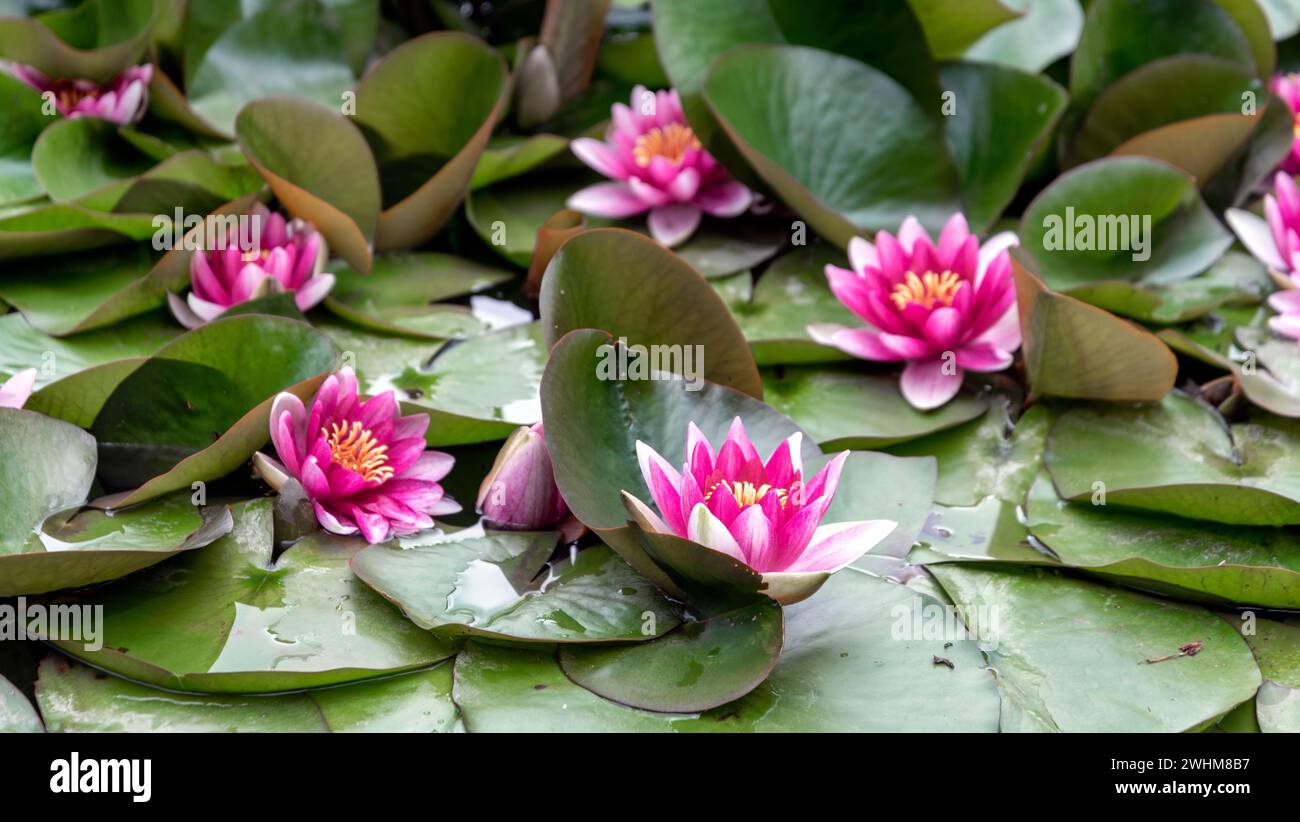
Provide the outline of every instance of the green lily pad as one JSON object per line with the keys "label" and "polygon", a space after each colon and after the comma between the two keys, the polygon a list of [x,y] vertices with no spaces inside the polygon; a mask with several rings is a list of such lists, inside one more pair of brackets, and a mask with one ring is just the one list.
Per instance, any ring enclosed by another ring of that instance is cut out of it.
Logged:
{"label": "green lily pad", "polygon": [[[237,115],[246,104],[275,95],[292,94],[337,110],[344,103],[344,93],[351,90],[355,79],[343,53],[342,38],[337,28],[324,17],[322,4],[309,2],[266,4],[251,16],[233,23],[211,42],[187,76],[188,102],[194,113],[220,133],[227,135],[238,132]],[[315,138],[302,140],[293,146],[297,151],[320,145],[322,134],[313,132]],[[355,165],[348,179],[357,182]]]}
{"label": "green lily pad", "polygon": [[1076,47],[1083,28],[1084,16],[1079,0],[1001,0],[1002,4],[1024,14],[1020,18],[1005,23],[987,32],[964,52],[965,59],[997,64],[1030,72],[1039,72],[1059,59],[1072,53]]}
{"label": "green lily pad", "polygon": [[5,74],[0,76],[0,106],[6,113],[4,127],[0,131],[0,208],[36,199],[45,193],[34,171],[31,161],[32,147],[50,120],[42,112],[42,98],[37,92],[18,80]]}
{"label": "green lily pad", "polygon": [[39,715],[23,693],[4,677],[0,675],[0,733],[44,733],[44,727]]}
{"label": "green lily pad", "polygon": [[724,279],[713,280],[713,284],[723,297],[749,343],[758,365],[837,361],[851,358],[839,350],[813,342],[807,333],[807,326],[818,321],[856,326],[860,321],[830,292],[823,269],[827,263],[844,264],[842,253],[823,243],[795,250],[775,260],[755,283],[748,270]]}
{"label": "green lily pad", "polygon": [[[735,48],[715,62],[705,83],[705,96],[715,116],[752,167],[818,234],[843,247],[856,232],[896,230],[906,216],[915,215],[926,227],[936,231],[960,207],[956,169],[949,160],[941,132],[923,107],[884,73],[849,58],[809,48],[750,45]],[[816,150],[800,126],[805,123],[816,123]],[[870,132],[872,140],[857,139]]]}
{"label": "green lily pad", "polygon": [[560,338],[574,329],[591,328],[608,331],[625,345],[676,352],[673,358],[661,358],[655,369],[674,372],[695,380],[703,378],[761,398],[762,386],[747,343],[718,294],[681,259],[654,241],[632,232],[616,229],[597,229],[577,235],[564,244],[549,265],[542,284],[541,316],[548,346],[554,347]]}
{"label": "green lily pad", "polygon": [[124,358],[149,356],[184,330],[163,316],[162,312],[147,314],[121,322],[108,329],[98,329],[66,338],[53,337],[36,329],[17,311],[0,317],[0,372],[11,374],[27,368],[37,368],[37,386],[45,386],[53,381],[70,377],[88,368]]}
{"label": "green lily pad", "polygon": [[1050,288],[1069,293],[1075,288],[1109,280],[1161,286],[1203,272],[1232,245],[1232,237],[1201,201],[1193,180],[1179,170],[1159,161],[1137,156],[1099,160],[1062,175],[1036,198],[1026,210],[1019,232],[1023,248],[1037,261],[1039,274]]}
{"label": "green lily pad", "polygon": [[48,334],[62,336],[101,327],[161,306],[164,300],[164,291],[145,278],[154,267],[154,258],[143,245],[131,245],[108,250],[59,256],[36,265],[14,266],[20,269],[0,279],[0,297],[21,312],[31,326]]}
{"label": "green lily pad", "polygon": [[495,532],[482,536],[403,540],[400,545],[385,544],[368,547],[354,555],[351,567],[360,578],[399,607],[416,624],[441,636],[474,636],[513,641],[579,643],[648,640],[674,628],[680,620],[658,591],[605,546],[590,547],[561,562],[547,563],[557,540],[557,533]]}
{"label": "green lily pad", "polygon": [[1254,613],[1243,613],[1241,617],[1224,615],[1225,620],[1239,631],[1254,654],[1264,680],[1255,699],[1255,713],[1260,731],[1268,733],[1300,733],[1300,627],[1291,622],[1282,622],[1257,617]]}
{"label": "green lily pad", "polygon": [[433,420],[426,438],[434,445],[453,445],[504,439],[516,426],[536,424],[541,418],[538,392],[547,355],[539,323],[532,323],[480,335],[440,350],[426,368],[425,361],[407,363],[396,373],[365,372],[370,384],[396,388],[410,410],[431,413]]}
{"label": "green lily pad", "polygon": [[896,379],[890,376],[864,373],[855,369],[800,366],[764,370],[764,390],[767,401],[778,411],[788,416],[811,435],[827,451],[876,448],[909,440],[959,425],[983,414],[988,407],[988,396],[965,393],[934,411],[921,411],[914,408],[901,396]]}
{"label": "green lily pad", "polygon": [[478,190],[502,181],[520,176],[534,170],[551,160],[561,156],[569,149],[569,138],[557,135],[541,133],[532,135],[496,135],[491,138],[479,158],[470,182],[470,190]]}
{"label": "green lily pad", "polygon": [[[946,648],[942,638],[926,639],[912,631],[912,614],[944,605],[927,595],[848,569],[832,577],[815,597],[784,610],[786,644],[772,675],[747,696],[697,716],[649,712],[626,707],[581,688],[566,677],[549,650],[519,650],[469,643],[457,659],[453,694],[470,731],[659,731],[698,732],[761,731],[992,731],[997,729],[999,710],[996,689],[973,642],[958,642]],[[954,664],[951,669],[933,660],[941,656]]]}
{"label": "green lily pad", "polygon": [[[965,615],[978,615],[987,622],[992,634],[981,642],[1002,693],[1002,731],[1185,731],[1201,729],[1252,696],[1260,683],[1260,674],[1246,646],[1230,627],[1209,611],[1068,577],[1050,570],[1002,567],[994,569],[942,564],[930,569]],[[1151,664],[1142,661],[1179,653],[1180,646],[1201,642],[1200,653]]]}
{"label": "green lily pad", "polygon": [[43,131],[33,147],[31,165],[42,187],[55,202],[71,201],[92,195],[96,191],[139,175],[154,165],[153,161],[117,135],[117,126],[106,121],[93,118],[59,119]]}
{"label": "green lily pad", "polygon": [[1091,104],[1104,88],[1130,72],[1157,59],[1178,54],[1207,54],[1257,69],[1266,76],[1269,68],[1257,66],[1251,44],[1230,13],[1212,0],[1098,0],[1089,4],[1082,33],[1071,66],[1070,88],[1074,104],[1082,108]]}
{"label": "green lily pad", "polygon": [[59,78],[84,78],[104,83],[123,70],[140,61],[147,46],[154,19],[154,0],[88,0],[72,8],[47,12],[37,17],[5,17],[0,20],[0,57],[33,66],[48,76]]}
{"label": "green lily pad", "polygon": [[1088,500],[1102,490],[1107,504],[1237,525],[1283,525],[1300,523],[1300,473],[1292,469],[1293,454],[1300,454],[1299,434],[1290,421],[1240,423],[1229,426],[1215,409],[1180,392],[1170,393],[1162,403],[1105,408],[1077,407],[1060,415],[1051,429],[1045,463],[1063,500]]}
{"label": "green lily pad", "polygon": [[930,50],[937,59],[955,58],[977,41],[983,35],[1001,25],[1016,20],[1018,13],[999,0],[909,0],[923,27]]}
{"label": "green lily pad", "polygon": [[[477,38],[454,32],[426,34],[403,43],[372,67],[356,88],[356,117],[375,154],[383,184],[384,200],[374,239],[377,250],[386,251],[418,245],[436,234],[464,198],[479,159],[508,97],[507,68],[499,53]],[[426,77],[426,81],[412,86],[410,77]]]}
{"label": "green lily pad", "polygon": [[532,260],[538,232],[552,215],[563,209],[568,198],[587,183],[597,181],[599,177],[584,171],[567,174],[540,173],[502,185],[497,185],[472,191],[466,200],[465,209],[466,218],[479,236],[498,253],[518,267],[527,268]]}
{"label": "green lily pad", "polygon": [[1300,417],[1300,357],[1292,340],[1275,336],[1262,328],[1238,327],[1234,336],[1246,359],[1239,367],[1235,361],[1229,364],[1247,398],[1253,403],[1276,414],[1290,418]]}
{"label": "green lily pad", "polygon": [[631,707],[670,713],[702,712],[745,696],[767,678],[780,655],[783,637],[782,608],[771,600],[761,599],[749,605],[699,621],[685,623],[655,641],[628,646],[562,646],[558,662],[569,679],[596,694]]}
{"label": "green lily pad", "polygon": [[103,605],[103,649],[91,651],[78,642],[55,642],[62,650],[112,673],[175,690],[222,693],[274,692],[344,683],[425,667],[454,654],[455,646],[418,628],[350,572],[347,562],[366,545],[363,539],[318,532],[293,544],[276,559],[271,499],[261,499],[233,506],[234,531],[203,550],[185,554],[112,587],[98,589],[75,599],[78,605]]}
{"label": "green lily pad", "polygon": [[687,117],[704,143],[714,144],[717,129],[702,98],[707,74],[714,60],[735,46],[753,43],[787,44],[825,49],[861,61],[885,73],[919,101],[938,101],[940,92],[936,71],[920,21],[911,5],[903,0],[859,4],[848,15],[838,0],[662,0],[653,4],[653,31],[663,67],[681,96]]}
{"label": "green lily pad", "polygon": [[38,203],[27,209],[0,217],[0,260],[67,253],[152,237],[157,228],[153,214],[113,214],[89,210],[75,205]]}
{"label": "green lily pad", "polygon": [[1141,512],[1132,512],[1081,502],[1062,503],[1046,474],[1034,484],[1025,506],[1026,525],[1033,536],[1067,565],[1100,573],[1137,587],[1217,604],[1246,605],[1294,609],[1300,608],[1300,539],[1283,529],[1233,527]]}
{"label": "green lily pad", "polygon": [[976,63],[948,63],[941,68],[940,78],[945,90],[954,95],[955,110],[946,119],[945,134],[960,176],[964,211],[972,226],[979,229],[992,225],[1016,195],[1034,159],[1048,144],[1069,99],[1065,90],[1046,77],[1013,69]]}
{"label": "green lily pad", "polygon": [[289,213],[313,223],[328,242],[331,250],[359,271],[368,272],[372,262],[371,247],[381,206],[379,177],[373,156],[360,130],[348,118],[309,100],[282,97],[256,100],[241,108],[234,127],[242,150]]}
{"label": "green lily pad", "polygon": [[[131,505],[200,481],[215,480],[238,467],[269,439],[268,422],[271,402],[279,391],[288,390],[308,399],[325,373],[337,367],[338,353],[330,339],[301,321],[266,315],[247,315],[220,318],[173,340],[133,370],[114,388],[97,414],[91,429],[100,443],[101,477],[108,476],[119,487],[140,484],[135,490],[101,501],[107,508]],[[257,346],[248,346],[250,338],[259,341]]]}

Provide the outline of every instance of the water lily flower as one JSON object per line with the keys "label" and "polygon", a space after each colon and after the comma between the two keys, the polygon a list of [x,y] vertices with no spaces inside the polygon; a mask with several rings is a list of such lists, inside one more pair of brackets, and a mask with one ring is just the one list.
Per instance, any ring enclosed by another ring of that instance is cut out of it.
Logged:
{"label": "water lily flower", "polygon": [[1285,103],[1291,111],[1293,123],[1293,140],[1290,150],[1280,166],[1281,170],[1288,174],[1300,173],[1300,74],[1291,73],[1275,75],[1270,85],[1271,91]]}
{"label": "water lily flower", "polygon": [[195,252],[190,259],[191,291],[184,301],[169,293],[169,304],[177,320],[188,328],[195,328],[216,318],[232,306],[274,293],[293,292],[298,309],[305,312],[322,301],[334,285],[335,277],[323,270],[328,258],[327,242],[311,224],[298,219],[289,221],[259,203],[255,205],[251,216],[262,229],[255,248],[243,248],[235,237],[236,227],[230,226],[226,239],[219,248]]}
{"label": "water lily flower", "polygon": [[498,454],[490,471],[481,484],[476,505],[478,512],[484,516],[488,525],[504,530],[544,530],[556,527],[568,517],[569,511],[556,483],[542,423],[531,426],[522,426],[513,432]]}
{"label": "water lily flower", "polygon": [[0,408],[10,408],[21,409],[33,391],[37,375],[36,369],[30,368],[15,373],[7,380],[0,384]]}
{"label": "water lily flower", "polygon": [[715,450],[693,421],[687,426],[687,463],[678,471],[650,446],[638,440],[636,447],[641,470],[659,514],[625,491],[624,499],[635,521],[644,529],[685,538],[738,560],[764,577],[768,595],[788,604],[811,594],[820,580],[848,565],[877,544],[895,528],[896,522],[880,520],[820,524],[834,497],[848,451],[836,455],[805,484],[800,451],[802,434],[794,433],[762,460],[737,416],[720,448]]}
{"label": "water lily flower", "polygon": [[848,255],[852,271],[828,264],[825,271],[834,296],[872,328],[849,328],[827,324],[812,324],[807,331],[814,340],[863,359],[886,362],[906,361],[899,387],[910,405],[926,411],[947,403],[960,389],[964,371],[993,372],[1008,368],[1021,337],[1008,248],[1017,243],[1015,235],[1005,231],[982,244],[971,233],[962,213],[949,218],[936,244],[914,216],[905,219],[896,238],[885,231],[878,232],[875,245],[857,236],[849,242]]}
{"label": "water lily flower", "polygon": [[1273,194],[1264,197],[1265,220],[1243,209],[1229,209],[1225,215],[1227,221],[1249,252],[1268,268],[1280,285],[1286,288],[1300,287],[1300,190],[1291,176],[1283,171],[1275,174]]}
{"label": "water lily flower", "polygon": [[146,64],[129,68],[107,83],[101,85],[84,79],[51,79],[36,69],[22,64],[12,63],[7,65],[8,73],[43,94],[51,92],[57,111],[66,118],[92,117],[123,125],[139,121],[144,116],[148,100],[148,87],[152,77],[153,65]]}
{"label": "water lily flower", "polygon": [[676,90],[651,93],[639,85],[633,90],[630,107],[617,102],[611,109],[612,123],[604,141],[584,137],[572,141],[572,150],[584,163],[616,182],[595,184],[579,191],[569,198],[567,207],[592,216],[614,219],[628,218],[648,212],[648,230],[658,242],[673,248],[693,235],[704,213],[727,219],[744,213],[754,200],[751,190],[735,180],[704,148],[687,123]]}
{"label": "water lily flower", "polygon": [[299,481],[310,499],[319,524],[329,532],[346,535],[359,533],[371,544],[396,536],[408,535],[433,526],[433,517],[458,512],[461,506],[446,496],[438,481],[448,474],[455,459],[449,454],[426,449],[424,434],[430,421],[427,413],[401,417],[394,391],[388,390],[363,401],[359,396],[356,375],[348,366],[324,380],[308,408],[292,393],[280,393],[273,402],[269,432],[280,462],[261,454],[254,464],[263,478],[277,490],[291,476]]}

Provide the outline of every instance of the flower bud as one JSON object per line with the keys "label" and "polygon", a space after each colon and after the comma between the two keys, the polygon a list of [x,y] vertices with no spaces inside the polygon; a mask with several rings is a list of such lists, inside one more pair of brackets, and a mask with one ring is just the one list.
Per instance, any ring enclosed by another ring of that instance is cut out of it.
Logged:
{"label": "flower bud", "polygon": [[477,509],[491,527],[509,530],[549,529],[558,526],[568,515],[568,509],[555,482],[551,460],[544,438],[542,423],[529,427],[521,427],[512,433],[500,451],[490,471],[481,484],[477,501]]}

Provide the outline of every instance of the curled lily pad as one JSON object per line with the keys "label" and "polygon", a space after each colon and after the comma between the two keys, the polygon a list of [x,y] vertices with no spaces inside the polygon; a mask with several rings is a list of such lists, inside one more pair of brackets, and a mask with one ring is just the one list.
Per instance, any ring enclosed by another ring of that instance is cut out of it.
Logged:
{"label": "curled lily pad", "polygon": [[336,252],[358,271],[369,272],[380,203],[379,174],[363,134],[348,118],[318,104],[302,99],[285,97],[256,100],[242,108],[234,125],[242,150],[289,212],[314,224]]}
{"label": "curled lily pad", "polygon": [[[592,328],[606,330],[627,345],[664,349],[673,345],[680,356],[656,368],[682,373],[732,387],[758,398],[763,391],[749,346],[718,295],[701,276],[670,251],[644,236],[622,229],[598,229],[583,233],[567,241],[550,263],[543,281],[541,299],[542,324],[549,347],[573,329]],[[628,272],[640,278],[640,285],[629,289]]]}
{"label": "curled lily pad", "polygon": [[780,655],[783,636],[782,608],[771,600],[760,599],[751,604],[695,622],[684,623],[655,641],[628,646],[562,646],[558,662],[568,677],[587,690],[630,707],[669,713],[690,713],[708,710],[746,695],[767,678]]}
{"label": "curled lily pad", "polygon": [[89,0],[73,8],[48,12],[37,18],[9,17],[0,18],[0,57],[33,66],[48,76],[59,78],[84,78],[101,82],[106,81],[140,59],[147,46],[155,17],[154,0]]}
{"label": "curled lily pad", "polygon": [[6,113],[6,127],[0,134],[0,207],[33,200],[45,194],[43,188],[35,173],[30,161],[33,145],[50,121],[42,112],[42,98],[37,92],[15,78],[0,74],[0,105]]}
{"label": "curled lily pad", "polygon": [[1074,51],[1083,27],[1084,15],[1079,0],[1000,0],[1004,6],[1025,13],[1020,18],[1000,25],[985,34],[964,52],[965,59],[998,64],[1031,72],[1040,72],[1058,59]]}
{"label": "curled lily pad", "polygon": [[132,240],[149,239],[157,229],[153,214],[116,214],[94,211],[76,205],[38,203],[27,209],[0,217],[0,260],[47,255],[102,247]]}
{"label": "curled lily pad", "polygon": [[[269,409],[276,393],[286,389],[308,398],[324,375],[336,366],[339,354],[328,337],[300,321],[251,313],[221,318],[173,340],[123,378],[104,402],[91,429],[100,441],[101,471],[112,475],[119,487],[140,484],[134,489],[96,502],[106,507],[128,506],[201,481],[215,480],[238,467],[269,439]],[[246,345],[249,338],[259,340],[257,348]]]}
{"label": "curled lily pad", "polygon": [[491,138],[479,158],[470,182],[470,190],[477,190],[531,171],[566,152],[569,146],[569,139],[558,135],[542,133],[528,136],[512,135],[496,135]]}
{"label": "curled lily pad", "polygon": [[910,0],[910,4],[916,12],[924,30],[931,51],[936,58],[943,59],[958,56],[987,32],[1016,19],[1020,13],[998,0]]}
{"label": "curled lily pad", "polygon": [[[372,68],[358,85],[356,95],[356,118],[374,150],[384,184],[384,206],[376,227],[375,244],[380,251],[414,246],[432,237],[452,214],[467,191],[479,159],[507,99],[506,65],[498,53],[477,39],[457,32],[427,34],[400,45]],[[425,77],[429,81],[412,86],[410,77]]]}
{"label": "curled lily pad", "polygon": [[276,558],[270,499],[233,505],[234,531],[201,551],[187,553],[127,581],[77,597],[76,604],[104,606],[103,649],[92,650],[77,642],[58,641],[59,648],[96,666],[136,680],[177,690],[225,693],[272,692],[349,682],[425,667],[454,654],[454,645],[419,629],[350,572],[347,562],[365,544],[364,540],[319,532],[296,542]]}
{"label": "curled lily pad", "polygon": [[[862,63],[815,49],[754,45],[737,47],[716,61],[705,84],[705,95],[714,114],[758,174],[823,237],[843,247],[856,232],[894,230],[910,214],[935,231],[959,208],[957,174],[945,148],[942,134],[925,110],[888,76]],[[818,122],[818,150],[797,139],[800,123]],[[876,136],[868,142],[855,138],[865,132]],[[835,89],[839,96],[832,102],[824,90]]]}
{"label": "curled lily pad", "polygon": [[603,545],[583,550],[566,560],[547,563],[557,541],[557,533],[495,532],[486,535],[407,540],[365,548],[352,558],[353,572],[394,603],[416,624],[441,636],[477,636],[514,641],[583,643],[617,641],[641,641],[658,636],[678,625],[678,616],[654,586],[636,574],[623,560]]}
{"label": "curled lily pad", "polygon": [[1090,407],[1073,408],[1057,418],[1051,431],[1045,463],[1062,498],[1069,500],[1089,500],[1100,492],[1107,504],[1240,525],[1284,525],[1300,523],[1300,485],[1289,465],[1300,453],[1295,426],[1290,420],[1241,423],[1229,426],[1215,409],[1180,392],[1172,392],[1161,403],[1111,408],[1105,413]]}

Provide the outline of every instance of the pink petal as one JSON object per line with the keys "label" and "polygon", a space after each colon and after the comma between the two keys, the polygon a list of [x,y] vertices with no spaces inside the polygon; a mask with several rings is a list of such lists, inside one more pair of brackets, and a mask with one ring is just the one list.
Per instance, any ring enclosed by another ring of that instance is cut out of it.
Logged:
{"label": "pink petal", "polygon": [[806,550],[782,570],[790,572],[835,572],[850,564],[875,546],[895,529],[897,524],[888,520],[874,520],[872,521],[846,522],[824,525],[818,528]]}
{"label": "pink petal", "polygon": [[352,535],[358,533],[358,528],[344,519],[341,515],[337,515],[319,502],[313,500],[312,505],[318,521],[325,530],[339,535]]}
{"label": "pink petal", "polygon": [[327,272],[308,279],[295,293],[295,304],[300,311],[306,312],[321,302],[327,295],[335,283],[335,277]]}
{"label": "pink petal", "polygon": [[702,213],[699,207],[685,203],[657,206],[651,210],[647,221],[651,235],[659,242],[669,248],[675,247],[690,237],[698,227],[701,220]]}
{"label": "pink petal", "polygon": [[692,510],[688,525],[687,537],[691,540],[713,550],[726,554],[743,563],[745,562],[745,557],[738,544],[725,525],[714,516],[702,502]]}
{"label": "pink petal", "polygon": [[707,186],[696,195],[694,202],[709,215],[721,218],[734,218],[748,210],[753,205],[753,193],[749,188],[734,180],[725,180]]}
{"label": "pink petal", "polygon": [[579,191],[569,197],[566,204],[568,208],[594,216],[615,219],[620,219],[637,215],[646,211],[648,206],[633,194],[628,185],[620,182],[595,184]]}
{"label": "pink petal", "polygon": [[993,372],[1000,371],[1008,367],[1013,361],[1012,355],[1003,350],[988,344],[965,346],[956,352],[956,363],[958,367],[977,372]]}
{"label": "pink petal", "polygon": [[747,565],[760,572],[769,570],[774,548],[774,536],[771,523],[768,519],[763,508],[757,505],[751,505],[741,512],[732,522],[729,527],[729,532],[733,537]]}
{"label": "pink petal", "polygon": [[875,246],[864,238],[855,236],[849,240],[847,252],[850,264],[854,272],[861,273],[869,267],[874,268],[879,268],[879,258]]}
{"label": "pink petal", "polygon": [[946,350],[951,349],[956,342],[962,329],[962,318],[959,312],[951,307],[940,307],[933,310],[925,323],[924,332],[929,341],[934,347]]}
{"label": "pink petal", "polygon": [[945,362],[940,358],[910,361],[902,373],[900,387],[904,398],[914,407],[920,410],[930,410],[942,406],[956,395],[962,384],[962,370],[958,367],[954,369],[955,363],[949,366],[956,373],[944,374]]}
{"label": "pink petal", "polygon": [[454,457],[444,452],[430,450],[426,450],[414,463],[401,473],[401,478],[434,482],[439,481],[449,473],[454,464]]}
{"label": "pink petal", "polygon": [[0,383],[0,407],[18,409],[23,407],[33,391],[37,376],[37,371],[33,367],[16,372],[6,382]]}
{"label": "pink petal", "polygon": [[1241,242],[1252,255],[1269,268],[1279,271],[1287,271],[1291,268],[1284,263],[1281,256],[1278,252],[1277,245],[1267,223],[1252,213],[1239,209],[1232,208],[1225,213],[1226,220]]}
{"label": "pink petal", "polygon": [[591,138],[578,138],[571,142],[570,147],[574,154],[584,163],[604,176],[616,179],[623,179],[628,175],[620,158],[618,150],[613,146],[602,141]]}

